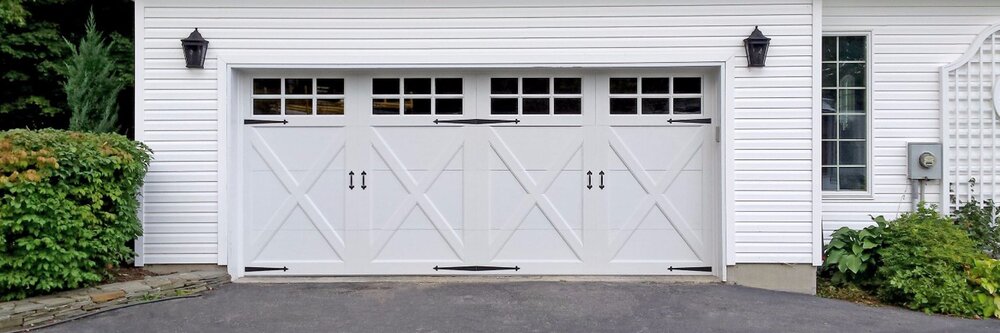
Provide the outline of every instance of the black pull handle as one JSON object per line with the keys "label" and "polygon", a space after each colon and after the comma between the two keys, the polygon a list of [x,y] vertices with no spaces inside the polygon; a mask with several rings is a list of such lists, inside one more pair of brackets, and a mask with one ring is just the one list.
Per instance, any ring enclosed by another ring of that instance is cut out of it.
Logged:
{"label": "black pull handle", "polygon": [[287,120],[271,120],[251,119],[245,119],[243,123],[247,125],[258,124],[278,124],[276,123],[284,124],[288,124]]}
{"label": "black pull handle", "polygon": [[366,177],[367,173],[364,171],[362,171],[361,174],[361,189],[364,190],[367,188],[366,181]]}
{"label": "black pull handle", "polygon": [[674,119],[670,119],[667,121],[669,124],[678,123],[692,123],[707,124],[711,124],[713,119],[709,118],[702,118],[700,119],[680,119],[676,120]]}
{"label": "black pull handle", "polygon": [[495,119],[465,119],[447,120],[443,120],[435,119],[433,122],[436,124],[446,123],[465,124],[477,125],[484,124],[509,123],[513,123],[517,124],[521,121],[518,119],[509,120]]}
{"label": "black pull handle", "polygon": [[592,175],[593,175],[592,171],[589,171],[588,169],[587,175],[588,177],[587,184],[586,188],[591,189],[593,188],[592,181]]}
{"label": "black pull handle", "polygon": [[602,191],[605,187],[604,182],[604,177],[605,173],[603,170],[599,172],[600,178],[600,183],[599,187]]}
{"label": "black pull handle", "polygon": [[349,186],[348,186],[350,190],[353,190],[355,186],[354,187],[353,181],[355,173],[352,171],[350,171],[349,174]]}

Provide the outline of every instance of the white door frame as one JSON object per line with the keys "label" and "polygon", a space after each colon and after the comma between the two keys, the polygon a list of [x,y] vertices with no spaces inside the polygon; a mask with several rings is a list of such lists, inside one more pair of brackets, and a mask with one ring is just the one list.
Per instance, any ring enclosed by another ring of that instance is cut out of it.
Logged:
{"label": "white door frame", "polygon": [[720,206],[722,213],[720,224],[724,230],[719,237],[721,247],[718,260],[720,268],[719,276],[724,282],[727,278],[727,267],[735,264],[735,200],[733,154],[734,150],[733,125],[734,120],[733,101],[734,74],[737,59],[735,54],[703,54],[708,61],[674,62],[596,63],[568,65],[564,63],[471,64],[415,65],[411,64],[361,65],[339,65],[333,62],[320,63],[316,60],[333,61],[336,57],[323,58],[317,57],[238,55],[219,54],[217,58],[218,130],[219,155],[218,172],[219,206],[218,219],[218,265],[228,265],[228,272],[234,280],[244,276],[242,252],[243,244],[242,233],[242,194],[241,182],[243,165],[239,154],[242,150],[243,134],[242,115],[237,112],[247,106],[240,89],[246,89],[239,79],[243,76],[242,72],[250,70],[281,70],[284,74],[307,71],[315,75],[315,71],[346,73],[392,69],[421,70],[480,70],[491,69],[524,70],[565,69],[569,68],[615,70],[654,68],[664,69],[688,67],[718,68],[719,110],[721,180],[718,185]]}

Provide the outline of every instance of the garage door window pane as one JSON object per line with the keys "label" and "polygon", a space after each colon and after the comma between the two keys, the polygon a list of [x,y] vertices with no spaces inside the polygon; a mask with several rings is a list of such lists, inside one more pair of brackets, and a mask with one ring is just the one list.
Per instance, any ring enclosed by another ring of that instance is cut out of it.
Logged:
{"label": "garage door window pane", "polygon": [[435,94],[463,94],[463,80],[460,78],[439,78],[435,80]]}
{"label": "garage door window pane", "polygon": [[610,101],[610,114],[637,114],[637,99],[633,98],[611,98]]}
{"label": "garage door window pane", "polygon": [[522,114],[549,114],[549,99],[545,98],[524,98],[523,101],[523,106]]}
{"label": "garage door window pane", "polygon": [[287,99],[285,102],[285,115],[309,115],[313,114],[312,107],[313,99]]}
{"label": "garage door window pane", "polygon": [[400,93],[399,86],[399,79],[392,79],[378,78],[372,80],[373,86],[372,94],[379,95],[396,95]]}
{"label": "garage door window pane", "polygon": [[309,95],[313,94],[312,85],[314,79],[286,79],[285,92],[286,95]]}
{"label": "garage door window pane", "polygon": [[546,78],[522,78],[523,90],[523,94],[549,94],[550,79]]}
{"label": "garage door window pane", "polygon": [[462,99],[436,99],[435,112],[436,114],[451,115],[458,115],[462,114],[463,104]]}
{"label": "garage door window pane", "polygon": [[642,78],[642,94],[666,94],[670,93],[670,78],[666,77],[658,77],[654,78]]}
{"label": "garage door window pane", "polygon": [[372,106],[373,114],[378,115],[396,115],[400,114],[400,99],[373,99]]}
{"label": "garage door window pane", "polygon": [[518,94],[519,92],[518,78],[492,78],[491,81],[491,90],[490,90],[492,94]]}
{"label": "garage door window pane", "polygon": [[431,94],[431,79],[427,78],[408,78],[404,80],[404,94]]}
{"label": "garage door window pane", "polygon": [[700,94],[702,91],[702,82],[701,78],[696,77],[690,78],[679,77],[674,79],[674,94]]}
{"label": "garage door window pane", "polygon": [[669,114],[669,99],[647,98],[642,98],[642,114]]}
{"label": "garage door window pane", "polygon": [[518,114],[518,99],[514,98],[492,98],[491,101],[491,114],[501,114],[505,115]]}
{"label": "garage door window pane", "polygon": [[418,114],[422,115],[431,114],[431,99],[406,99],[404,102],[404,114]]}
{"label": "garage door window pane", "polygon": [[317,102],[317,115],[344,115],[344,103],[343,99],[318,99]]}
{"label": "garage door window pane", "polygon": [[674,114],[697,114],[701,113],[701,98],[674,98]]}
{"label": "garage door window pane", "polygon": [[277,95],[281,94],[281,79],[253,79],[253,94],[258,95]]}
{"label": "garage door window pane", "polygon": [[281,99],[254,99],[253,102],[253,115],[281,115]]}
{"label": "garage door window pane", "polygon": [[554,106],[554,114],[582,114],[581,99],[577,98],[556,98]]}
{"label": "garage door window pane", "polygon": [[326,95],[344,95],[344,79],[317,79],[317,94]]}
{"label": "garage door window pane", "polygon": [[582,79],[578,78],[554,78],[555,94],[580,94],[582,91]]}
{"label": "garage door window pane", "polygon": [[610,82],[610,94],[634,94],[638,93],[638,78],[611,78],[609,84]]}

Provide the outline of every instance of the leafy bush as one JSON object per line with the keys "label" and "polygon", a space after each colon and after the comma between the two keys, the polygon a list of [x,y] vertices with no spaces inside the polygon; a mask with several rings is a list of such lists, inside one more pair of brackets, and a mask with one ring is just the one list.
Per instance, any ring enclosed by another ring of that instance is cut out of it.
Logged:
{"label": "leafy bush", "polygon": [[975,296],[979,306],[981,314],[985,317],[995,317],[1000,318],[1000,286],[1000,261],[989,259],[984,260],[976,260],[970,268],[968,272],[969,282],[976,287]]}
{"label": "leafy bush", "polygon": [[72,112],[69,127],[73,131],[115,132],[117,128],[117,119],[118,109],[117,98],[125,83],[122,79],[122,75],[117,72],[115,60],[112,54],[114,43],[107,44],[102,34],[97,29],[92,11],[86,24],[86,34],[80,41],[78,46],[70,44],[72,54],[66,63],[65,75],[67,79],[64,87],[67,97],[67,102]]}
{"label": "leafy bush", "polygon": [[1000,209],[990,199],[982,202],[972,201],[965,204],[957,209],[954,214],[954,223],[964,229],[980,249],[995,259],[1000,259],[1000,219]]}
{"label": "leafy bush", "polygon": [[915,212],[904,214],[885,229],[884,236],[885,246],[880,252],[882,264],[877,273],[881,281],[878,287],[878,294],[884,301],[905,305],[912,309],[928,312],[972,316],[980,313],[974,293],[967,280],[965,270],[977,260],[985,257],[963,230],[955,226],[953,222],[939,215],[935,210],[922,206]]}
{"label": "leafy bush", "polygon": [[831,281],[836,284],[852,283],[858,285],[869,285],[874,276],[880,260],[878,252],[883,244],[883,234],[887,224],[886,219],[882,216],[872,218],[877,224],[865,228],[859,231],[847,227],[843,227],[834,232],[830,241],[825,250],[825,260],[823,266],[823,270],[831,275]]}
{"label": "leafy bush", "polygon": [[0,133],[0,299],[8,300],[63,289],[80,287],[101,281],[109,268],[133,256],[133,252],[125,243],[141,235],[141,225],[137,215],[139,190],[150,159],[150,151],[146,146],[116,134],[89,134],[52,130],[31,131],[13,130]]}

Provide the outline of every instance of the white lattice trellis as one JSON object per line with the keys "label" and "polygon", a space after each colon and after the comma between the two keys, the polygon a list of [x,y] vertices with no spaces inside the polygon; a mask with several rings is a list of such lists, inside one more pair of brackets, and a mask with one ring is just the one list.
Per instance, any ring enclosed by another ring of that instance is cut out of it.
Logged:
{"label": "white lattice trellis", "polygon": [[997,174],[1000,169],[1000,113],[1000,51],[998,41],[1000,37],[1000,25],[995,25],[986,30],[976,38],[968,51],[957,61],[941,69],[942,88],[941,101],[942,109],[942,137],[945,151],[944,182],[949,195],[942,196],[942,205],[949,211],[966,202],[974,200],[997,200],[1000,195],[1000,179]]}

